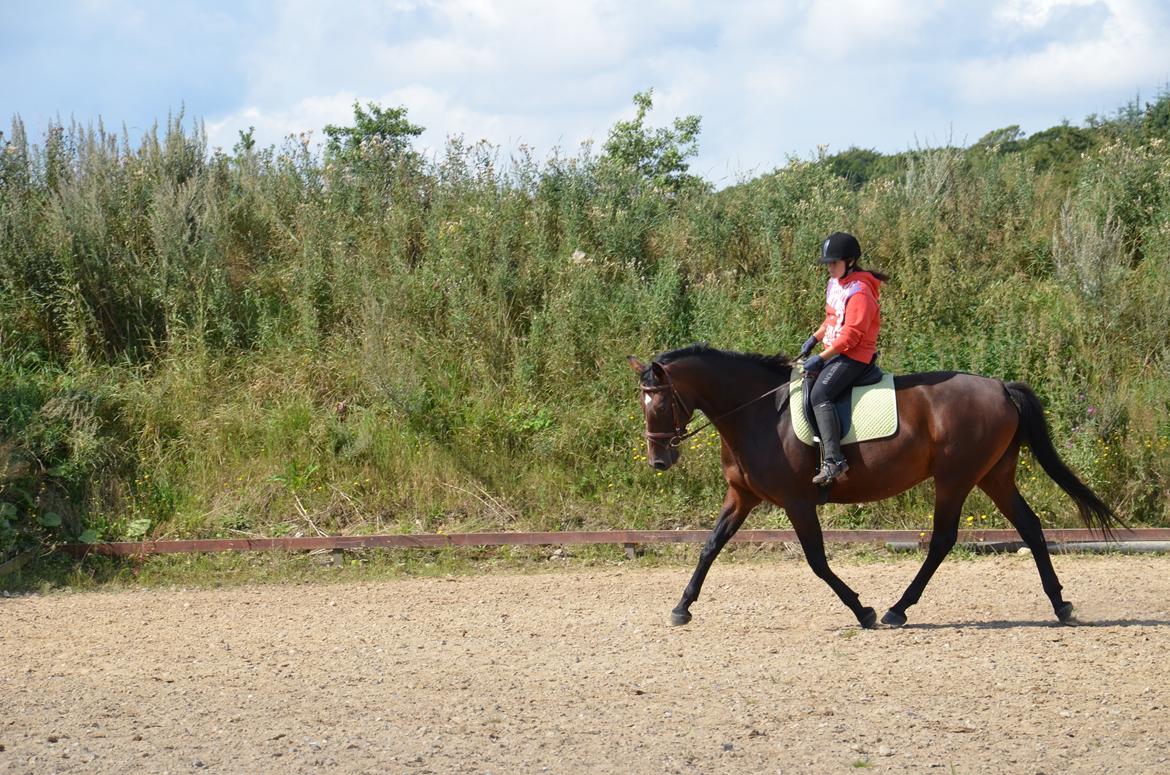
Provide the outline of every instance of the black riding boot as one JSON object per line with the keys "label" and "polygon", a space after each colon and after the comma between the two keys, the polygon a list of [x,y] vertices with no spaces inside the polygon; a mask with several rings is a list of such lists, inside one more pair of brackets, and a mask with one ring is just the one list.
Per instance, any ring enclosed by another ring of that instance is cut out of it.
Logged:
{"label": "black riding boot", "polygon": [[815,406],[813,409],[824,454],[824,461],[819,473],[811,481],[818,485],[828,485],[849,469],[841,449],[840,439],[841,435],[840,423],[835,406],[828,401]]}

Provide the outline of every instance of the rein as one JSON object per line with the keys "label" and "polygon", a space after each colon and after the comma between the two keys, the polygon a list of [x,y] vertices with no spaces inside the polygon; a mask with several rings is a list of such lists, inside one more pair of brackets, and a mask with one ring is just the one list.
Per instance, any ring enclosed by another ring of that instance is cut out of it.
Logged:
{"label": "rein", "polygon": [[665,384],[650,386],[641,385],[640,389],[645,394],[656,393],[669,390],[675,430],[668,432],[653,432],[648,430],[643,434],[648,441],[662,445],[677,448],[683,442],[720,420],[788,387],[786,382],[728,411],[709,419],[696,429],[687,432],[686,425],[681,418],[694,411],[688,409],[675,389],[668,373],[662,368],[662,372],[666,379]]}

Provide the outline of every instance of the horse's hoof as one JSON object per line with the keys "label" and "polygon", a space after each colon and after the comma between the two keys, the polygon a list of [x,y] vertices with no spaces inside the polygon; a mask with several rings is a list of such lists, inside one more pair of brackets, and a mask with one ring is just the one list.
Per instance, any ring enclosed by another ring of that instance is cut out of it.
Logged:
{"label": "horse's hoof", "polygon": [[859,622],[862,627],[866,629],[876,629],[877,617],[876,611],[872,607],[868,607],[863,610],[862,614],[859,618]]}
{"label": "horse's hoof", "polygon": [[1073,603],[1065,602],[1055,610],[1056,615],[1060,623],[1070,626],[1077,626],[1079,623],[1075,616]]}
{"label": "horse's hoof", "polygon": [[905,625],[907,621],[907,617],[903,614],[890,609],[883,616],[881,620],[882,624],[892,627],[899,628]]}
{"label": "horse's hoof", "polygon": [[671,622],[672,626],[680,626],[688,624],[692,618],[692,614],[688,611],[672,611],[671,616]]}

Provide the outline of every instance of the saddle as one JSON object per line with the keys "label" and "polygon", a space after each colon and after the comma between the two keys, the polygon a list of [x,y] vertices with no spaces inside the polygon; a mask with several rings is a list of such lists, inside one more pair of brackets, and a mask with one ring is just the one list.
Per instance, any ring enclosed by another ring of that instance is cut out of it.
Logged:
{"label": "saddle", "polygon": [[[886,375],[876,363],[872,361],[854,382],[851,388],[840,396],[834,403],[840,424],[842,441],[850,433],[853,410],[852,405],[853,394],[856,389],[876,384]],[[802,378],[803,406],[806,421],[812,429],[814,441],[821,441],[813,410],[811,396],[811,390],[814,380]]]}
{"label": "saddle", "polygon": [[[871,364],[849,390],[834,403],[841,424],[841,443],[847,444],[887,437],[896,433],[898,425],[897,409],[892,375],[883,371],[875,364]],[[789,383],[788,390],[777,393],[776,408],[780,411],[785,403],[790,403],[793,433],[806,445],[815,446],[819,441],[807,386],[808,381],[799,376]],[[796,411],[798,403],[804,411]]]}

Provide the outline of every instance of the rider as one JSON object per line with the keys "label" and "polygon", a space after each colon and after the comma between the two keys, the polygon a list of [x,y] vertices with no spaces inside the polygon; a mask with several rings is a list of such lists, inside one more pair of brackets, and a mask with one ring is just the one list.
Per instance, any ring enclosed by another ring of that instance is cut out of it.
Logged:
{"label": "rider", "polygon": [[[815,380],[811,392],[811,401],[824,451],[824,463],[812,482],[819,485],[830,484],[849,469],[840,446],[841,429],[834,403],[856,380],[875,359],[877,338],[880,327],[879,293],[880,283],[889,279],[886,275],[861,269],[858,264],[861,254],[860,243],[851,233],[835,232],[824,241],[818,263],[827,265],[830,277],[826,293],[826,316],[824,322],[804,344],[800,353],[806,378]],[[807,357],[819,341],[824,347],[820,354]]]}

